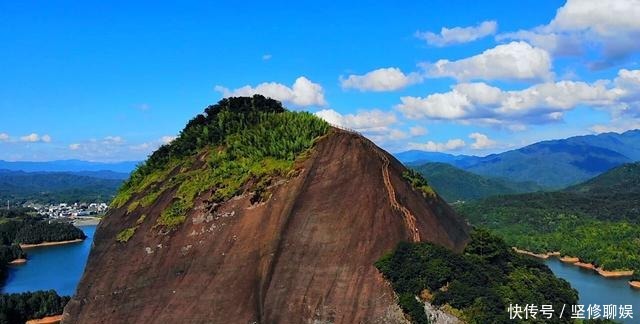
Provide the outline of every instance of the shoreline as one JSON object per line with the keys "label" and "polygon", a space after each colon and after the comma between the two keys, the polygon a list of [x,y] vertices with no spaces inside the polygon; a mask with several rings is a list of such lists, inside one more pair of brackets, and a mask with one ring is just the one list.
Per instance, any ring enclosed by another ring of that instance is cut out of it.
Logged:
{"label": "shoreline", "polygon": [[640,289],[640,281],[630,281],[628,282],[631,287],[636,289]]}
{"label": "shoreline", "polygon": [[26,324],[53,324],[60,323],[62,319],[62,315],[54,315],[52,316],[48,316],[38,319],[27,320]]}
{"label": "shoreline", "polygon": [[[584,269],[591,270],[595,272],[599,275],[606,278],[614,278],[629,277],[633,276],[634,272],[633,270],[605,270],[601,268],[596,266],[592,263],[581,262],[579,258],[570,256],[564,256],[560,257],[560,252],[551,252],[540,254],[512,247],[513,250],[517,253],[531,256],[545,260],[552,256],[558,257],[561,262],[567,263]],[[640,281],[639,283],[639,289],[640,287]]]}
{"label": "shoreline", "polygon": [[25,249],[33,248],[37,247],[50,246],[60,245],[74,243],[82,242],[84,239],[75,239],[73,240],[62,241],[52,242],[44,242],[36,244],[20,244],[20,248]]}
{"label": "shoreline", "polygon": [[27,259],[25,258],[18,258],[20,259],[15,259],[9,262],[8,264],[11,265],[22,265],[27,263]]}
{"label": "shoreline", "polygon": [[571,263],[575,264],[575,263],[580,261],[579,258],[576,257],[564,256],[559,259],[562,262],[567,263]]}
{"label": "shoreline", "polygon": [[72,224],[77,227],[98,225],[100,223],[101,219],[100,217],[82,217],[84,218],[80,218],[73,220]]}
{"label": "shoreline", "polygon": [[547,259],[550,257],[555,257],[560,256],[560,252],[549,252],[541,254],[536,253],[525,250],[519,249],[515,247],[511,248],[517,253],[527,255],[541,259]]}

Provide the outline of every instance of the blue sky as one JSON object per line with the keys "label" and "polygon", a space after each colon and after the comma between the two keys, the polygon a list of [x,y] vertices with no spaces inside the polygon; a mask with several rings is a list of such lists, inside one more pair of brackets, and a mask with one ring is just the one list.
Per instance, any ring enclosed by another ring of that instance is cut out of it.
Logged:
{"label": "blue sky", "polygon": [[495,1],[481,5],[466,1],[368,1],[321,3],[316,1],[219,3],[192,1],[182,3],[154,2],[1,1],[0,5],[0,160],[49,160],[75,158],[98,161],[140,160],[180,131],[187,120],[224,96],[262,93],[283,101],[290,109],[311,111],[334,123],[357,129],[391,152],[413,149],[484,155],[546,139],[611,131],[622,131],[640,127],[640,46],[637,40],[640,35],[640,5],[637,0],[607,1]]}

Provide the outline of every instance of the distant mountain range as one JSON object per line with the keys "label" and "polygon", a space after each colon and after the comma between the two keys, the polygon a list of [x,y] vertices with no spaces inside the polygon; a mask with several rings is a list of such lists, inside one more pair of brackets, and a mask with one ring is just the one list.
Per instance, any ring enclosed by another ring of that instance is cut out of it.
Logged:
{"label": "distant mountain range", "polygon": [[129,173],[134,170],[139,162],[137,161],[129,161],[109,163],[101,162],[93,162],[78,160],[61,160],[40,162],[24,161],[6,161],[0,160],[0,169],[16,171],[35,172],[73,172],[96,171],[110,171],[120,173]]}
{"label": "distant mountain range", "polygon": [[442,162],[449,163],[465,170],[484,176],[507,179],[518,182],[532,182],[549,189],[557,189],[576,184],[591,178],[620,165],[640,160],[640,130],[632,130],[621,134],[615,133],[605,133],[597,135],[588,135],[540,142],[518,149],[483,157],[416,151],[409,151],[396,154],[396,158],[409,165],[415,165],[427,162]]}
{"label": "distant mountain range", "polygon": [[31,172],[4,170],[0,170],[0,201],[5,202],[9,199],[12,204],[19,204],[29,201],[44,203],[75,202],[110,202],[122,182],[128,177],[128,173],[117,173],[110,171],[87,171],[75,173],[65,172]]}
{"label": "distant mountain range", "polygon": [[[501,208],[510,208],[514,211],[518,211],[525,215],[524,210],[537,210],[552,211],[568,213],[576,213],[603,220],[628,220],[636,223],[640,222],[640,209],[637,203],[640,199],[640,162],[621,165],[592,179],[559,191],[539,192],[511,195],[503,195],[493,196],[476,202],[465,204],[473,211],[469,214],[486,216],[492,211]],[[509,220],[518,223],[517,217]]]}
{"label": "distant mountain range", "polygon": [[640,162],[625,164],[615,168],[587,181],[574,186],[569,187],[563,191],[567,192],[571,192],[583,194],[614,195],[640,194]]}
{"label": "distant mountain range", "polygon": [[417,150],[411,150],[394,154],[397,159],[406,164],[412,166],[419,165],[431,162],[440,162],[455,165],[464,165],[471,164],[475,161],[479,161],[482,157],[467,155],[456,155],[438,152],[429,152]]}
{"label": "distant mountain range", "polygon": [[449,164],[440,162],[431,162],[411,167],[420,173],[427,179],[429,184],[448,202],[465,201],[475,200],[496,195],[514,194],[539,191],[544,188],[532,182],[515,182],[504,179],[486,177],[466,171]]}

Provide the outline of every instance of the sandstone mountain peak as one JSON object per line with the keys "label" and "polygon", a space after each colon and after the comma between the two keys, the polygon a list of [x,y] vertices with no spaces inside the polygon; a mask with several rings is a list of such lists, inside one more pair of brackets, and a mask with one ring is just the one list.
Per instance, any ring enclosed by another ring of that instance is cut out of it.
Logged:
{"label": "sandstone mountain peak", "polygon": [[189,122],[176,141],[159,149],[132,176],[119,192],[110,211],[96,232],[93,249],[77,293],[65,309],[64,323],[112,322],[120,323],[311,323],[318,321],[337,323],[374,323],[403,322],[403,317],[395,303],[393,290],[374,266],[375,261],[402,241],[429,241],[460,252],[469,239],[467,225],[419,176],[409,171],[393,157],[359,134],[332,127],[311,114],[286,111],[278,102],[259,96],[225,99]]}

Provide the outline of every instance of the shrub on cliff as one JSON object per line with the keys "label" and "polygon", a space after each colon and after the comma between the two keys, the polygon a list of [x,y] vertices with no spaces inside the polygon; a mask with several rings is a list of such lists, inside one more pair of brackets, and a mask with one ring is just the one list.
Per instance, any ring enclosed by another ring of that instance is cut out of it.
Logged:
{"label": "shrub on cliff", "polygon": [[[563,304],[572,305],[577,303],[577,293],[566,281],[556,278],[544,264],[515,254],[501,239],[484,230],[475,230],[472,234],[472,239],[462,254],[456,254],[443,247],[428,243],[400,243],[394,252],[386,255],[377,262],[376,266],[391,283],[397,294],[405,297],[399,299],[399,304],[415,323],[424,323],[416,316],[410,314],[416,312],[415,301],[405,295],[418,296],[425,289],[430,292],[432,304],[439,306],[448,305],[462,312],[463,319],[470,323],[509,323],[507,308],[511,303],[520,305],[533,304],[540,305],[549,304],[560,310]],[[556,318],[558,323],[571,322],[569,318],[562,320]]]}

